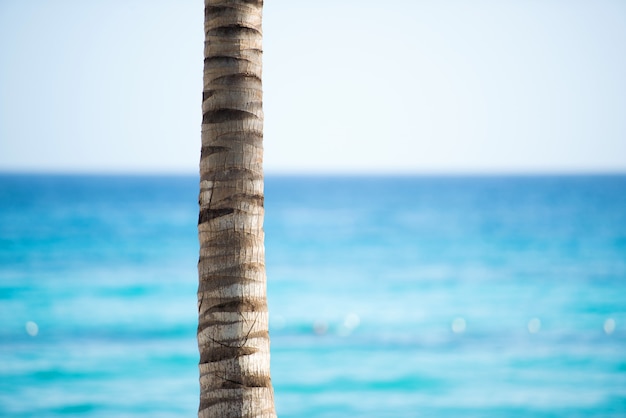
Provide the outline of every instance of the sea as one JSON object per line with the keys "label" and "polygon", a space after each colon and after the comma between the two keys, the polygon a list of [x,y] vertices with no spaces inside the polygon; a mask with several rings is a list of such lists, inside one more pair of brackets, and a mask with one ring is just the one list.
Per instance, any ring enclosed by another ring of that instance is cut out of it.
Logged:
{"label": "sea", "polygon": [[[626,417],[626,175],[507,176],[268,176],[265,182],[265,221],[272,378],[279,417],[486,417]],[[0,174],[0,417],[196,417],[199,400],[197,327],[198,176],[154,176],[25,174]]]}

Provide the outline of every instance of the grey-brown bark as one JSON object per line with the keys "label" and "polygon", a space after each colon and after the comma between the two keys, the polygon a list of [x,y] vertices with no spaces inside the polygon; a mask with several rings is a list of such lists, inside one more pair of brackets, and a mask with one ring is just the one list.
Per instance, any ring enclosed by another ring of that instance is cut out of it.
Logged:
{"label": "grey-brown bark", "polygon": [[205,0],[205,31],[202,142],[200,169],[200,207],[198,227],[200,245],[198,303],[199,314],[198,339],[200,354],[200,398],[199,417],[274,417],[273,391],[269,371],[269,345],[265,266],[264,261],[262,139],[263,135],[262,90],[262,0]]}

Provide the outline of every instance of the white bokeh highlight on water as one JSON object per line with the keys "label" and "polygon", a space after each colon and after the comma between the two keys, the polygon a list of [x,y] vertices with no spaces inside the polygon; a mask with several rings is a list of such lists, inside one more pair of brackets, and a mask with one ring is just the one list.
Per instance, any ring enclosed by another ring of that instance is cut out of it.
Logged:
{"label": "white bokeh highlight on water", "polygon": [[458,317],[453,320],[451,327],[452,331],[457,334],[465,332],[466,328],[466,323],[465,319],[461,317]]}
{"label": "white bokeh highlight on water", "polygon": [[320,335],[325,335],[328,330],[328,325],[325,321],[321,320],[316,320],[313,325],[313,330],[315,334]]}
{"label": "white bokeh highlight on water", "polygon": [[527,327],[529,332],[529,333],[534,334],[538,333],[541,327],[541,322],[539,318],[532,318],[528,323]]}
{"label": "white bokeh highlight on water", "polygon": [[28,321],[25,326],[25,327],[27,334],[33,337],[37,336],[39,332],[39,328],[37,324],[36,323],[32,321]]}
{"label": "white bokeh highlight on water", "polygon": [[358,327],[360,323],[360,317],[355,313],[351,312],[345,316],[344,320],[337,331],[338,336],[347,336],[351,334],[354,330],[354,329]]}

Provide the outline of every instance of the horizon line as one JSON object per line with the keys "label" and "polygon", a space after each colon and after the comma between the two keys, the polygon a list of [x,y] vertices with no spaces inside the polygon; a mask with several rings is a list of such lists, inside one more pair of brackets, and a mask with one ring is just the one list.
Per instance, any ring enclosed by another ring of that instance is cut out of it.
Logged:
{"label": "horizon line", "polygon": [[[368,171],[359,170],[351,171],[280,171],[268,170],[264,171],[264,177],[384,177],[564,177],[587,176],[626,176],[626,169],[622,170],[512,170],[508,171],[502,170],[433,170],[411,171],[380,171],[376,170]],[[151,170],[64,170],[53,169],[43,170],[13,169],[6,170],[0,168],[0,176],[13,175],[36,176],[40,175],[63,176],[124,177],[188,177],[199,176],[199,172],[168,170],[161,171]]]}

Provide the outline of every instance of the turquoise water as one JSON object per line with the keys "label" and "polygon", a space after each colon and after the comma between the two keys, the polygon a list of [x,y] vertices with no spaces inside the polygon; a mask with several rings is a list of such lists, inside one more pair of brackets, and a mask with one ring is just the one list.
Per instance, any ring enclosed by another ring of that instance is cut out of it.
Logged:
{"label": "turquoise water", "polygon": [[[343,177],[267,177],[266,182],[266,244],[272,347],[272,374],[280,417],[626,417],[626,176],[547,177]],[[169,417],[195,416],[198,402],[196,341],[197,177],[141,177],[0,175],[0,416]]]}

